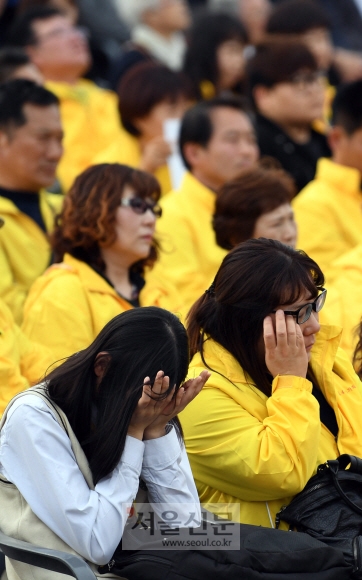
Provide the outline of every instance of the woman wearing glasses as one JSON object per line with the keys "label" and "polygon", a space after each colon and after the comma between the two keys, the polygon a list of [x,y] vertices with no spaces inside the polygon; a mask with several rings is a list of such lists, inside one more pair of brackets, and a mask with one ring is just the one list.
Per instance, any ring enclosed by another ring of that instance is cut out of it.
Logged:
{"label": "woman wearing glasses", "polygon": [[55,264],[44,273],[33,285],[26,304],[23,329],[29,337],[51,348],[55,359],[60,359],[88,346],[109,320],[118,314],[133,307],[153,305],[167,308],[171,299],[173,304],[177,304],[176,291],[163,282],[159,287],[155,281],[152,287],[145,287],[143,276],[145,269],[152,266],[157,256],[157,247],[154,236],[156,218],[162,216],[158,202],[161,187],[153,176],[120,164],[101,164],[89,168],[78,177],[66,197],[52,237],[52,245]]}
{"label": "woman wearing glasses", "polygon": [[180,416],[189,458],[201,501],[209,505],[210,510],[215,511],[219,503],[240,504],[240,522],[273,528],[277,512],[303,489],[319,464],[345,453],[362,456],[362,386],[346,354],[338,348],[341,331],[338,327],[319,325],[318,316],[326,297],[323,274],[317,264],[305,254],[274,240],[260,238],[250,240],[237,246],[225,257],[212,285],[194,305],[189,315],[188,328],[192,358],[189,377],[197,376],[201,367],[211,371],[211,377],[199,396]]}

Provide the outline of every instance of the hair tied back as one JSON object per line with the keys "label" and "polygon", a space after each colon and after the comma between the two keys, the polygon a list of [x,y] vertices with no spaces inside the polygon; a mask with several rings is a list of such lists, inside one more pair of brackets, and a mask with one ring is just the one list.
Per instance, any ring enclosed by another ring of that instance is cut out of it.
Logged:
{"label": "hair tied back", "polygon": [[215,282],[212,282],[212,283],[208,289],[204,292],[209,296],[215,296]]}

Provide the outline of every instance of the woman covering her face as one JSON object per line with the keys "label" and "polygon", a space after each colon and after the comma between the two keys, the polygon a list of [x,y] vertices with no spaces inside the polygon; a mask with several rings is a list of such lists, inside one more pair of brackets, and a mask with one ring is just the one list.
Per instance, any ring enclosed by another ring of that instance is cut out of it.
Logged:
{"label": "woman covering her face", "polygon": [[46,271],[34,284],[26,302],[23,329],[30,338],[52,349],[55,361],[89,345],[109,320],[118,314],[133,307],[151,305],[168,308],[168,296],[175,305],[174,295],[178,293],[163,281],[159,287],[154,280],[151,288],[145,284],[143,277],[145,269],[152,266],[157,256],[157,247],[154,237],[156,219],[162,215],[158,202],[161,187],[153,176],[127,166],[116,164],[102,164],[89,168],[77,178],[65,199],[63,209],[58,219],[51,241],[56,264]]}
{"label": "woman covering her face", "polygon": [[[182,439],[182,431],[176,415],[197,395],[208,377],[206,370],[199,378],[180,386],[186,376],[188,365],[188,343],[186,331],[178,319],[166,310],[152,307],[125,312],[111,320],[90,346],[67,359],[61,366],[51,372],[42,384],[17,396],[8,406],[1,423],[0,470],[0,528],[6,534],[39,546],[74,553],[97,565],[107,565],[119,543],[141,478],[146,485],[150,503],[179,503],[179,515],[188,521],[190,505],[182,511],[182,504],[192,504],[195,517],[200,517],[200,509],[196,490]],[[7,565],[8,580],[31,577],[35,580],[57,579],[57,574],[10,560]]]}
{"label": "woman covering her face", "polygon": [[237,246],[225,257],[212,285],[194,305],[189,315],[188,328],[192,358],[189,376],[196,376],[205,365],[211,372],[211,377],[200,395],[180,416],[187,450],[201,501],[215,511],[218,503],[239,503],[241,523],[273,527],[277,512],[303,489],[319,464],[345,453],[362,456],[362,385],[345,353],[338,348],[342,329],[334,326],[320,326],[318,316],[326,297],[323,274],[317,264],[305,254],[275,240],[265,239],[252,239]]}

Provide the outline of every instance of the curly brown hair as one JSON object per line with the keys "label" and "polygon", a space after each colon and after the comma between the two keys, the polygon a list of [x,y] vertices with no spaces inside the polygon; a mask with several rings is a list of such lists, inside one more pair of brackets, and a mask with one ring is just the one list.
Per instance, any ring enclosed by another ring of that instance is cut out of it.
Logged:
{"label": "curly brown hair", "polygon": [[217,244],[225,249],[230,250],[238,244],[252,238],[256,222],[261,215],[272,211],[282,205],[290,203],[296,191],[293,180],[286,172],[281,169],[269,167],[265,164],[244,170],[237,178],[227,183],[221,188],[216,197],[215,210],[213,218],[213,226],[216,236]]}
{"label": "curly brown hair", "polygon": [[[116,238],[115,226],[116,214],[125,186],[131,186],[140,198],[150,198],[157,202],[160,197],[160,186],[156,178],[145,172],[124,165],[116,164],[102,164],[91,166],[77,177],[65,198],[62,211],[56,218],[56,225],[51,237],[51,243],[54,254],[54,262],[62,262],[65,253],[69,253],[74,257],[85,262],[92,267],[103,273],[105,269],[105,264],[102,258],[100,248],[112,245]],[[151,246],[149,256],[132,265],[132,271],[138,272],[142,274],[146,266],[152,267],[158,255],[158,243],[154,240]]]}

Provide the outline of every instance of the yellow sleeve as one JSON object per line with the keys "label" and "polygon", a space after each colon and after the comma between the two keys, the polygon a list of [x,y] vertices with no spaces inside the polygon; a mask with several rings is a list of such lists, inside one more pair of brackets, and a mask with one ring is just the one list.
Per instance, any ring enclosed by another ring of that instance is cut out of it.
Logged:
{"label": "yellow sleeve", "polygon": [[15,321],[19,324],[21,323],[23,316],[23,310],[24,302],[26,298],[28,289],[22,284],[14,282],[13,276],[8,259],[3,249],[0,244],[0,295],[2,299],[7,305],[11,311]]}
{"label": "yellow sleeve", "polygon": [[30,339],[50,349],[54,360],[59,360],[87,347],[94,340],[94,334],[91,315],[86,294],[77,275],[70,272],[63,272],[58,276],[52,277],[49,281],[45,281],[47,274],[36,281],[30,292],[24,308],[24,319],[22,330]]}
{"label": "yellow sleeve", "polygon": [[[312,384],[304,378],[288,376],[278,377],[273,381],[273,394],[264,402],[263,397],[250,397],[249,387],[245,387],[245,393],[234,387],[241,397],[246,397],[244,407],[219,388],[212,388],[214,375],[198,396],[180,415],[185,437],[186,446],[193,473],[196,481],[245,501],[266,501],[288,497],[301,491],[312,474],[316,466],[321,427],[318,402],[311,394]],[[196,374],[202,370],[195,369]]]}
{"label": "yellow sleeve", "polygon": [[50,353],[46,349],[32,343],[27,339],[15,323],[10,311],[2,301],[0,303],[0,415],[2,414],[6,406],[12,397],[40,379],[51,362],[51,358]]}
{"label": "yellow sleeve", "polygon": [[[200,257],[197,253],[197,244],[194,239],[194,235],[186,222],[174,215],[167,214],[167,231],[159,230],[158,235],[162,250],[159,261],[155,265],[151,275],[159,279],[166,279],[177,288],[182,298],[185,310],[188,310],[194,303],[205,291],[210,286],[212,279],[206,279],[204,274],[200,270]],[[172,232],[172,241],[170,241],[169,232]],[[200,237],[202,234],[202,229],[200,225]]]}

